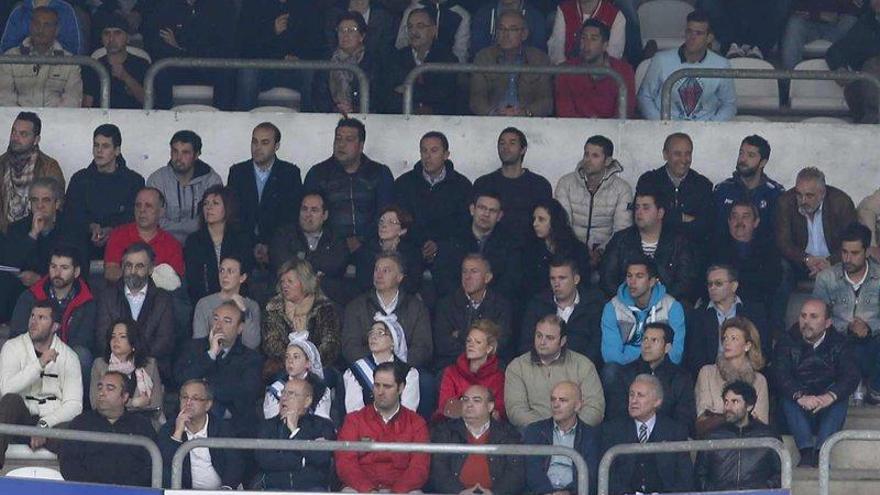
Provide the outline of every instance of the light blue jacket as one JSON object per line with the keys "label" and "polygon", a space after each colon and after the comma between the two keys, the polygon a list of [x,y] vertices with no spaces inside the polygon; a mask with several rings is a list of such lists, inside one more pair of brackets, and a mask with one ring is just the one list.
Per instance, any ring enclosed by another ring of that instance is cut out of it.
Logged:
{"label": "light blue jacket", "polygon": [[869,260],[867,276],[857,296],[845,277],[842,263],[836,264],[824,270],[817,275],[813,292],[814,296],[826,302],[830,307],[834,327],[840,332],[846,333],[849,325],[855,317],[862,319],[869,327],[874,335],[880,334],[880,266],[875,262]]}
{"label": "light blue jacket", "polygon": [[[59,21],[57,39],[64,49],[73,54],[85,54],[86,48],[83,35],[74,9],[69,3],[63,0],[50,0],[48,7],[58,13]],[[9,49],[19,46],[29,34],[29,26],[34,7],[33,0],[26,0],[18,6],[11,12],[0,40],[0,53],[4,53]]]}

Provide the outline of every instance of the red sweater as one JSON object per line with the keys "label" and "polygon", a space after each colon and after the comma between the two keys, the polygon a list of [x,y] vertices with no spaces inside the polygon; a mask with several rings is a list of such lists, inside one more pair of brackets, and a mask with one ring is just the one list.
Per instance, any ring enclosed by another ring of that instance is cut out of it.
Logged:
{"label": "red sweater", "polygon": [[[184,274],[184,263],[182,247],[178,241],[167,232],[160,228],[155,236],[148,243],[153,249],[156,255],[155,266],[165,263],[169,264],[181,278]],[[105,250],[104,262],[121,264],[125,249],[136,242],[144,242],[139,233],[135,222],[119,226],[112,231]]]}
{"label": "red sweater", "polygon": [[[556,117],[601,118],[618,118],[617,107],[618,87],[614,81],[609,77],[595,79],[589,76],[581,75],[559,74],[556,79]],[[627,112],[629,117],[633,117],[636,104],[634,71],[627,62],[609,56],[608,60],[611,68],[622,76],[626,84],[628,99]],[[583,63],[580,58],[566,60],[566,65],[577,66]]]}
{"label": "red sweater", "polygon": [[450,365],[444,370],[440,386],[438,408],[434,415],[434,421],[444,419],[443,410],[446,404],[450,399],[461,396],[471,385],[482,385],[489,389],[495,395],[495,410],[499,412],[501,418],[505,417],[504,402],[504,383],[505,377],[504,372],[500,369],[497,356],[493,354],[475,374],[471,372],[466,355],[462,353],[454,364]]}
{"label": "red sweater", "polygon": [[[428,481],[430,458],[429,454],[378,452],[352,452],[336,451],[335,456],[338,475],[344,486],[350,487],[361,493],[365,493],[381,489],[389,489],[395,493],[406,493],[420,489]],[[338,441],[429,443],[430,439],[426,423],[417,413],[402,407],[387,425],[373,406],[366,406],[358,411],[348,414],[338,435]]]}

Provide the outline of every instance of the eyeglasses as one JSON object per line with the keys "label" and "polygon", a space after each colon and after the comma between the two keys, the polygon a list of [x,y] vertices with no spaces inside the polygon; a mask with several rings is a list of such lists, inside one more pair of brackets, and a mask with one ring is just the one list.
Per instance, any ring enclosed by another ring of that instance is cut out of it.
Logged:
{"label": "eyeglasses", "polygon": [[394,219],[387,220],[385,219],[381,219],[378,221],[378,225],[383,226],[392,225],[399,226],[400,222],[398,220]]}
{"label": "eyeglasses", "polygon": [[385,330],[373,330],[367,333],[369,339],[370,338],[374,338],[390,336],[389,332]]}
{"label": "eyeglasses", "polygon": [[337,28],[337,33],[342,34],[350,34],[357,33],[360,31],[359,27],[353,26],[354,27]]}
{"label": "eyeglasses", "polygon": [[279,394],[283,398],[291,397],[298,398],[304,398],[308,396],[307,394],[302,393],[295,391],[283,391]]}
{"label": "eyeglasses", "polygon": [[200,403],[208,400],[209,399],[205,397],[193,396],[181,395],[180,397],[180,401],[181,403],[192,402]]}
{"label": "eyeglasses", "polygon": [[718,288],[723,286],[727,283],[729,283],[729,281],[725,280],[709,280],[711,281],[707,281],[707,287],[714,287]]}

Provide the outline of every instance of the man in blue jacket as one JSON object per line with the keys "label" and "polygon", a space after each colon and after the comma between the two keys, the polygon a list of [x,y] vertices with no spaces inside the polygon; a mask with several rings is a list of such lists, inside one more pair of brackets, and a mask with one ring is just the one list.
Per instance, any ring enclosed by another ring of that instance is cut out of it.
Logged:
{"label": "man in blue jacket", "polygon": [[21,5],[14,8],[8,18],[0,40],[0,53],[4,53],[8,50],[19,45],[29,35],[29,27],[34,8],[47,7],[58,13],[58,40],[64,49],[75,55],[82,55],[87,53],[87,42],[83,38],[77,15],[71,4],[63,0],[24,0]]}

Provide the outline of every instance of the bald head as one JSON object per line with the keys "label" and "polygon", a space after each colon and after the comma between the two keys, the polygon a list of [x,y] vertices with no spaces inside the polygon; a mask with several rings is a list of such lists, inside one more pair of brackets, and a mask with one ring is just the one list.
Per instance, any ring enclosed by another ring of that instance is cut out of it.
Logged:
{"label": "bald head", "polygon": [[583,406],[583,396],[579,385],[570,381],[564,381],[557,384],[551,391],[551,413],[554,420],[557,424],[564,428],[569,428],[575,424],[577,415]]}

